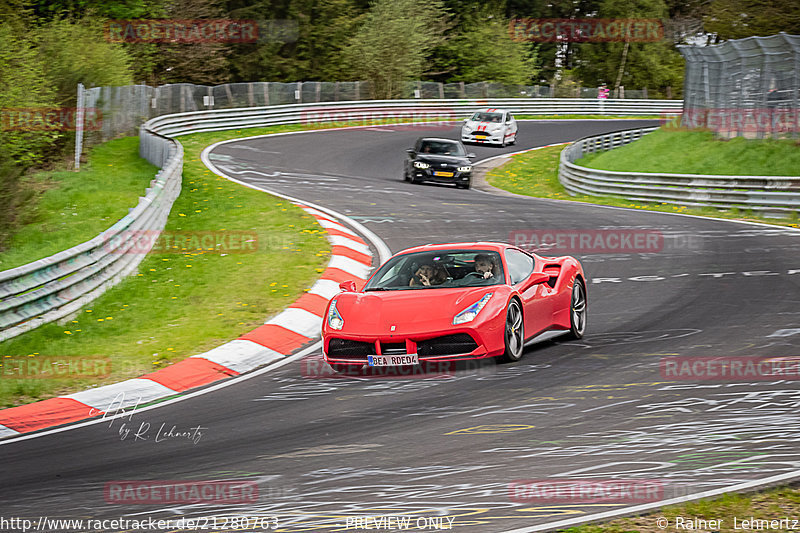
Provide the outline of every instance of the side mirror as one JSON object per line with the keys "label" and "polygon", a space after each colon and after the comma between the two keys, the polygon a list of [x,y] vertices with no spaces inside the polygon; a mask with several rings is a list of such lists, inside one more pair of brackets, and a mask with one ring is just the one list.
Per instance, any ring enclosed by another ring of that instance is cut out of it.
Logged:
{"label": "side mirror", "polygon": [[521,292],[525,291],[536,285],[550,281],[550,275],[546,273],[541,272],[539,273],[533,273],[529,278],[523,285]]}
{"label": "side mirror", "polygon": [[349,281],[345,281],[339,284],[339,286],[342,292],[356,292],[356,285],[354,281],[350,280]]}
{"label": "side mirror", "polygon": [[471,159],[477,157],[475,153],[470,152],[470,153],[467,154],[466,157]]}
{"label": "side mirror", "polygon": [[405,150],[407,151],[406,152],[412,159],[416,157],[416,153],[414,149],[410,148]]}

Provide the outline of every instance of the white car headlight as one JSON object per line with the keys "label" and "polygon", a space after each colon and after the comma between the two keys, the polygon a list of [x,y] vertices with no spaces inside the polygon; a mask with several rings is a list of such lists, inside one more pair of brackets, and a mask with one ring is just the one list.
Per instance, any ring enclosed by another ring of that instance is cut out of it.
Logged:
{"label": "white car headlight", "polygon": [[482,310],[493,294],[494,293],[487,293],[477,302],[471,305],[456,315],[453,320],[453,325],[457,325],[469,322],[475,319],[480,311]]}
{"label": "white car headlight", "polygon": [[472,170],[472,166],[461,166],[457,168],[458,173],[459,172],[469,172]]}
{"label": "white car headlight", "polygon": [[424,169],[426,169],[430,167],[430,164],[423,162],[418,161],[414,161],[413,165],[414,165],[415,168]]}
{"label": "white car headlight", "polygon": [[343,318],[341,316],[336,307],[336,302],[335,300],[331,302],[327,317],[327,322],[329,327],[335,330],[341,330],[344,324]]}

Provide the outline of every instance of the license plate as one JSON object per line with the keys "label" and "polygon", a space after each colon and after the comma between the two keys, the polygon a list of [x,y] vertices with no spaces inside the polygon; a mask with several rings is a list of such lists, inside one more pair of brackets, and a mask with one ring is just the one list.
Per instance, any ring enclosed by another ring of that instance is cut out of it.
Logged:
{"label": "license plate", "polygon": [[439,177],[453,177],[455,173],[451,172],[435,171],[434,170],[433,175]]}
{"label": "license plate", "polygon": [[418,354],[411,354],[407,355],[390,355],[380,356],[376,355],[368,356],[368,365],[377,367],[390,366],[413,365],[419,364],[418,358]]}
{"label": "license plate", "polygon": [[475,138],[479,140],[484,140],[489,136],[483,135],[476,135]]}

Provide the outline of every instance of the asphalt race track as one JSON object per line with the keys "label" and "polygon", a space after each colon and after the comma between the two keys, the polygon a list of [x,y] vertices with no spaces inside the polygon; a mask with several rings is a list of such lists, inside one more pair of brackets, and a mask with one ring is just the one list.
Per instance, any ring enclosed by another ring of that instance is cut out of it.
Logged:
{"label": "asphalt race track", "polygon": [[[520,363],[469,365],[444,378],[312,379],[306,376],[321,368],[318,351],[302,360],[203,395],[117,420],[0,446],[0,504],[2,516],[99,519],[203,517],[229,515],[276,516],[281,531],[346,531],[377,523],[355,522],[354,517],[407,516],[412,530],[450,524],[462,532],[499,532],[646,502],[634,494],[626,502],[516,499],[508,489],[514,481],[627,480],[659,486],[658,499],[723,487],[800,469],[800,386],[792,380],[670,380],[661,375],[660,362],[664,357],[729,356],[800,356],[800,233],[781,228],[487,193],[435,185],[415,185],[400,180],[404,152],[419,135],[457,136],[456,130],[433,131],[406,126],[307,133],[254,139],[221,145],[212,151],[209,159],[226,174],[256,186],[328,207],[357,220],[382,238],[393,252],[418,243],[509,239],[512,230],[569,230],[660,231],[664,247],[652,253],[581,253],[588,280],[589,324],[586,339],[574,342],[545,341],[530,345]],[[250,480],[260,483],[257,502],[239,505],[108,504],[104,498],[104,484],[116,480],[207,480],[211,479]],[[508,148],[470,146],[479,158],[650,123],[646,121],[521,121],[520,143]],[[200,426],[200,438],[122,439],[123,432],[149,424],[151,438],[163,423],[182,432]]]}

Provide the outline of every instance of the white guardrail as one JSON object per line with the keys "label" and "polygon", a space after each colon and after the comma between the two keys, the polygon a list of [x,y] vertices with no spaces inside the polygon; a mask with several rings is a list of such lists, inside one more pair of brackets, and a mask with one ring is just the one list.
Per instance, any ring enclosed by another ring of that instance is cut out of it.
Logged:
{"label": "white guardrail", "polygon": [[644,128],[621,131],[580,139],[563,150],[560,158],[559,179],[569,193],[574,195],[611,196],[635,201],[665,203],[695,206],[709,206],[728,209],[735,208],[784,215],[800,210],[800,176],[744,176],[675,174],[610,171],[583,167],[573,163],[588,154],[616,148],[634,141],[657,128]]}
{"label": "white guardrail", "polygon": [[[402,100],[333,102],[203,111],[165,115],[150,120],[140,127],[140,155],[161,168],[137,206],[130,213],[97,237],[60,253],[10,270],[0,272],[0,342],[46,323],[65,318],[91,302],[110,287],[135,270],[145,255],[146,243],[136,237],[146,230],[150,244],[163,228],[172,205],[180,192],[183,161],[183,147],[169,137],[192,133],[283,124],[358,121],[373,123],[388,119],[421,120],[458,120],[478,109],[488,107],[505,108],[518,115],[545,114],[674,115],[681,111],[682,101],[668,100],[531,99],[512,98],[481,100]],[[135,245],[135,253],[128,252]]]}

